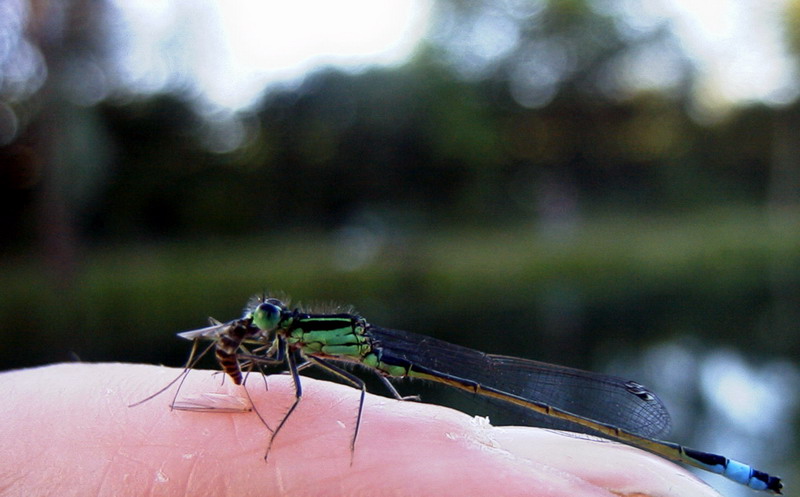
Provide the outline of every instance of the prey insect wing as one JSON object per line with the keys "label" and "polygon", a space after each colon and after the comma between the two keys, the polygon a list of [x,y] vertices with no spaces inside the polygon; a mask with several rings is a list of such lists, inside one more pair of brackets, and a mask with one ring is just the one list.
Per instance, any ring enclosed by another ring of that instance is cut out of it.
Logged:
{"label": "prey insect wing", "polygon": [[198,412],[229,413],[234,413],[249,412],[253,410],[252,406],[242,398],[226,394],[210,393],[203,393],[195,397],[186,398],[173,402],[173,409],[185,411]]}
{"label": "prey insect wing", "polygon": [[179,337],[189,340],[202,339],[211,339],[218,338],[221,333],[233,322],[225,323],[220,322],[212,318],[208,318],[211,324],[210,326],[193,330],[177,333]]}

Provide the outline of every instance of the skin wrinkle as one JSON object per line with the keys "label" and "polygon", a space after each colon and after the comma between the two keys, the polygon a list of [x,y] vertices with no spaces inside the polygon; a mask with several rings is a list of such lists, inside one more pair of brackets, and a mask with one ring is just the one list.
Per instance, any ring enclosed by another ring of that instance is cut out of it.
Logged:
{"label": "skin wrinkle", "polygon": [[[200,413],[186,412],[170,408],[172,403],[179,398],[183,380],[179,379],[175,384],[158,396],[147,402],[157,402],[161,399],[161,395],[168,395],[170,400],[165,409],[159,409],[159,414],[153,423],[149,424],[150,430],[142,435],[145,440],[153,438],[153,434],[160,432],[162,424],[169,424],[175,421],[184,422],[190,422],[189,417],[196,416],[200,419],[209,413]],[[192,483],[198,476],[198,468],[202,463],[204,451],[195,451],[187,474],[181,476],[181,486],[187,490],[193,488]],[[184,443],[180,440],[170,440],[169,443],[157,443],[144,442],[139,446],[150,447],[165,447],[167,453],[178,452],[180,461],[185,461],[184,453],[193,449],[192,445]],[[155,480],[158,471],[164,471],[163,466],[158,469],[152,470],[148,473],[147,483],[149,487],[148,491],[150,495],[162,495],[162,490]],[[224,421],[233,433],[239,433],[239,427],[233,418],[229,418]],[[168,478],[175,479],[177,475],[182,473],[179,461],[177,467],[168,473],[165,473]],[[209,443],[218,445],[220,434],[210,438]],[[242,436],[238,435],[234,437],[241,446]],[[235,414],[219,414],[215,416],[232,416]],[[146,462],[140,461],[144,467],[149,467]],[[218,384],[215,388],[222,388],[224,384]],[[172,388],[176,389],[175,393],[170,396]],[[225,430],[214,430],[218,433]],[[177,378],[184,376],[183,372]]]}
{"label": "skin wrinkle", "polygon": [[[163,412],[159,412],[158,417],[154,422],[148,425],[146,431],[138,427],[138,425],[134,425],[136,428],[139,435],[144,439],[149,439],[153,432],[157,430],[157,424],[164,422],[167,416],[171,415],[175,411],[171,408],[172,403],[171,401],[167,408]],[[135,409],[144,404],[133,405],[129,401],[128,404],[129,409]],[[161,395],[160,395],[146,401],[149,402],[157,401]],[[142,401],[141,399],[134,402],[138,403]]]}
{"label": "skin wrinkle", "polygon": [[[252,433],[248,434],[248,430],[252,431],[251,424],[256,424],[265,434],[269,433],[253,411],[237,413],[186,412],[185,415],[198,417],[202,419],[207,416],[227,416],[223,423],[231,434],[230,438],[225,436],[225,440],[232,440],[236,445],[237,449],[226,448],[226,452],[234,452],[233,456],[226,459],[224,463],[224,468],[246,467],[248,458],[255,457],[257,462],[263,465],[263,452],[246,445],[252,438]],[[187,490],[195,488],[204,489],[207,485],[206,479],[209,476],[205,473],[198,473],[198,468],[204,457],[215,457],[204,451],[195,455],[192,462],[191,475],[187,477],[185,484]],[[224,495],[239,496],[231,489],[236,487],[232,481],[233,475],[226,471],[222,471],[211,479],[222,481],[218,486],[225,489]],[[220,446],[226,443],[219,439],[226,430],[223,426],[214,430],[214,436],[207,441],[211,446]],[[181,411],[175,411],[180,415]],[[237,386],[229,388],[240,388]]]}
{"label": "skin wrinkle", "polygon": [[[227,423],[230,427],[233,434],[233,438],[238,446],[240,451],[245,451],[245,446],[244,442],[247,438],[244,434],[240,426],[240,425],[234,417],[238,415],[234,413],[232,413],[227,416]],[[250,412],[246,412],[240,413],[243,415],[250,414],[256,416],[252,411]],[[242,386],[243,389],[247,387]]]}
{"label": "skin wrinkle", "polygon": [[0,487],[0,494],[5,495],[12,495],[7,493],[20,482],[24,481],[28,474],[21,474],[15,477],[12,474],[10,479],[7,474],[0,474],[0,481],[8,482]]}
{"label": "skin wrinkle", "polygon": [[199,458],[196,453],[192,458],[187,476],[183,483],[186,490],[188,496],[188,491],[191,487],[192,483],[196,477],[197,472],[199,463]]}
{"label": "skin wrinkle", "polygon": [[285,482],[280,466],[276,465],[273,470],[274,479],[278,492],[278,494],[283,495],[288,495],[288,488]]}
{"label": "skin wrinkle", "polygon": [[[109,461],[107,467],[110,473],[114,467],[129,467],[133,464],[134,468],[125,472],[125,479],[134,479],[139,472],[146,475],[150,474],[150,466],[149,461],[134,457],[135,451],[130,451],[124,450],[130,447],[126,444],[121,444],[114,455]],[[155,481],[151,478],[144,478],[148,485],[148,489],[144,495],[155,495]],[[146,444],[136,444],[133,448],[149,446]],[[112,492],[108,495],[115,495],[113,488],[114,481],[112,479]]]}
{"label": "skin wrinkle", "polygon": [[110,480],[110,478],[116,457],[112,457],[108,460],[107,460],[104,468],[103,473],[99,480],[97,490],[94,495],[100,496],[107,495],[114,495],[114,490],[112,489],[109,493],[105,493],[103,490],[108,482],[113,488],[113,481]]}
{"label": "skin wrinkle", "polygon": [[[195,453],[188,463],[189,465],[188,469],[182,478],[181,485],[184,490],[184,495],[194,495],[189,491],[194,488],[203,488],[202,478],[198,484],[198,475],[204,475],[199,471],[203,458],[203,452],[200,453]],[[178,455],[181,461],[186,461],[185,452]],[[153,482],[153,489],[157,488],[155,482]],[[174,478],[174,476],[170,476],[170,478]]]}

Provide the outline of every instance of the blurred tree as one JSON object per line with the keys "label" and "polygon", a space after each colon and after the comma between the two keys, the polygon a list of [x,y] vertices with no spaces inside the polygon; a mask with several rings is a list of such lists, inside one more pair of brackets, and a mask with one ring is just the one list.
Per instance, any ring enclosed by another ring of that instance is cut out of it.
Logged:
{"label": "blurred tree", "polygon": [[[252,233],[294,225],[333,228],[364,210],[422,225],[528,223],[563,212],[574,222],[585,212],[617,208],[682,209],[714,202],[762,202],[769,185],[787,185],[780,175],[769,175],[769,166],[782,148],[771,148],[775,109],[755,106],[720,122],[703,125],[693,121],[690,106],[694,70],[665,19],[636,17],[635,9],[603,1],[570,1],[437,2],[429,40],[406,66],[351,73],[320,69],[289,89],[271,89],[255,112],[242,112],[225,119],[196,115],[191,102],[200,97],[176,76],[161,95],[131,97],[113,60],[124,28],[112,4],[78,1],[22,4],[4,18],[17,48],[5,54],[0,119],[17,123],[2,152],[9,213],[5,220],[4,243],[26,232],[24,224],[36,219],[55,259],[70,259],[74,228],[96,239]],[[30,215],[33,204],[41,206],[42,216]],[[11,67],[28,67],[23,71],[12,79]]]}
{"label": "blurred tree", "polygon": [[[440,57],[467,80],[492,80],[506,84],[510,95],[517,104],[526,108],[543,108],[560,95],[574,100],[619,99],[655,85],[659,91],[678,94],[688,92],[692,71],[691,64],[665,19],[649,19],[643,15],[636,19],[636,9],[610,2],[579,0],[550,1],[528,0],[514,0],[503,2],[463,2],[455,0],[442,0],[436,4],[435,24],[430,39]],[[661,65],[667,65],[672,73],[659,81],[646,77]],[[638,62],[643,57],[649,57],[648,67],[642,67]]]}

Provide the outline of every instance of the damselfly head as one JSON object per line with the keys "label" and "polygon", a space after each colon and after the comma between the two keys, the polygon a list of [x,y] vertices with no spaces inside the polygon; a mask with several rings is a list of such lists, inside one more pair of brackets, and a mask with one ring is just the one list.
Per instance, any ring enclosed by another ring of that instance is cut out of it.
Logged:
{"label": "damselfly head", "polygon": [[284,318],[286,311],[287,311],[283,303],[276,299],[266,299],[268,300],[260,304],[253,310],[252,317],[253,323],[262,330],[270,331],[276,328]]}

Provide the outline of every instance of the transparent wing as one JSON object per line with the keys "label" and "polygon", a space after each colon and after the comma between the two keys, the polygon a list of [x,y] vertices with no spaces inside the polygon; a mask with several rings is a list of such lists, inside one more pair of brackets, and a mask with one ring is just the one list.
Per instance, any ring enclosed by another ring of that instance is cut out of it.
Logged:
{"label": "transparent wing", "polygon": [[247,412],[252,411],[252,407],[248,401],[243,398],[225,394],[211,393],[204,393],[197,396],[183,398],[174,402],[172,408],[177,410],[197,412],[236,413]]}
{"label": "transparent wing", "polygon": [[213,340],[219,337],[221,333],[229,327],[234,321],[226,323],[222,323],[210,317],[211,326],[193,330],[177,333],[178,336],[185,339],[190,340],[200,339]]}
{"label": "transparent wing", "polygon": [[[546,404],[590,420],[614,426],[647,438],[661,437],[670,430],[670,418],[666,408],[656,395],[638,383],[617,377],[513,357],[488,354],[425,336],[398,330],[392,330],[371,326],[368,332],[381,347],[384,361],[391,361],[399,364],[406,363],[443,378],[463,379],[522,398]],[[545,416],[530,411],[530,424],[542,424]],[[523,411],[509,406],[517,415]],[[543,423],[553,427],[553,423]]]}

